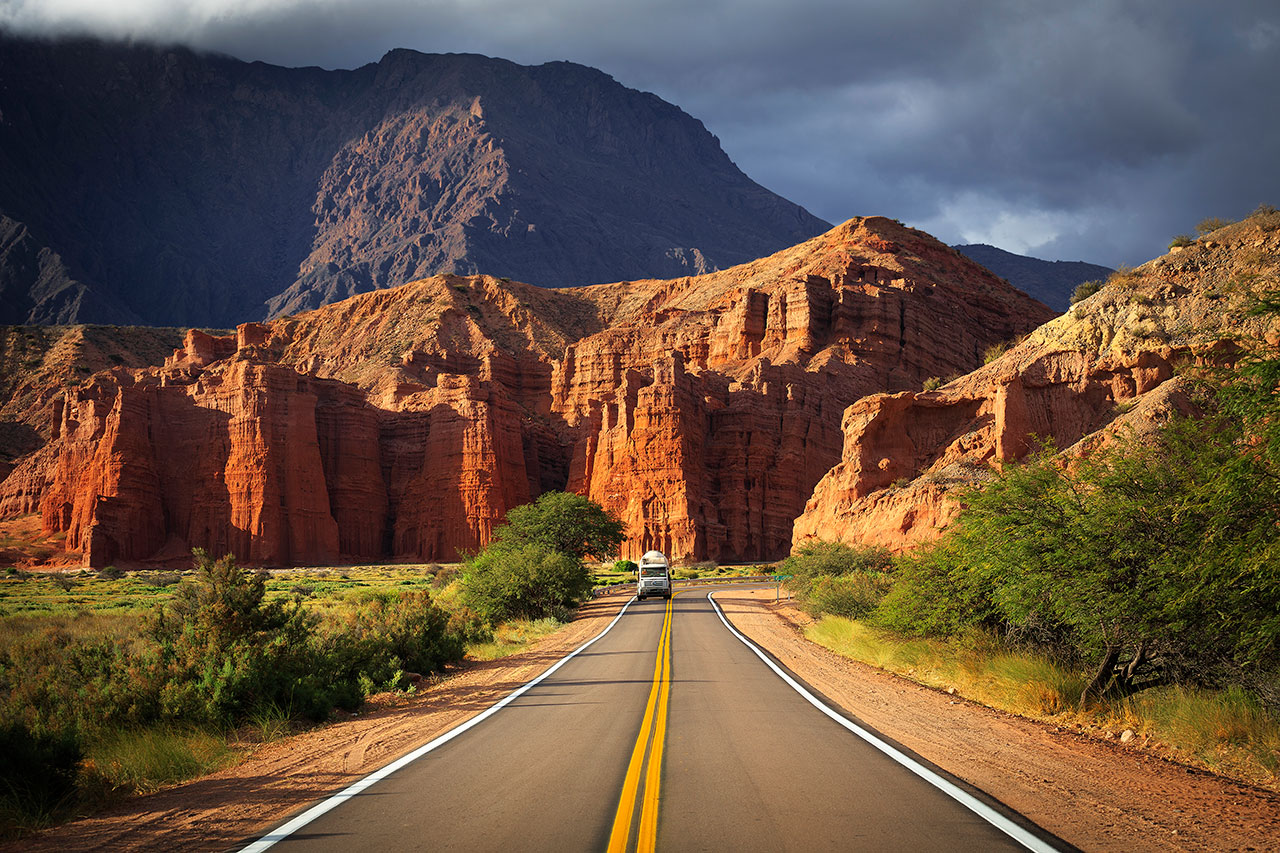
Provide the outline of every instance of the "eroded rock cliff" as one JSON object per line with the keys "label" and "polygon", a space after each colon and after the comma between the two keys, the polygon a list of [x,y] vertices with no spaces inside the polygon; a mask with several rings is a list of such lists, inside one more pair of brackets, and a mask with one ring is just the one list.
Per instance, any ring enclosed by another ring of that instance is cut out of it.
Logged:
{"label": "eroded rock cliff", "polygon": [[843,417],[842,460],[820,480],[793,530],[794,545],[813,538],[903,548],[935,538],[957,512],[956,491],[983,481],[1000,465],[1020,459],[1046,439],[1069,453],[1078,453],[1122,429],[1148,430],[1188,406],[1178,373],[1179,365],[1223,357],[1239,338],[1277,342],[1280,334],[1273,324],[1248,312],[1256,296],[1280,289],[1280,214],[1263,213],[1215,232],[1131,271],[1115,275],[1101,291],[1033,333],[998,359],[933,391],[908,391],[867,396],[849,407]]}
{"label": "eroded rock cliff", "polygon": [[174,558],[196,545],[265,564],[330,562],[341,557],[447,559],[484,544],[506,511],[548,489],[565,488],[589,495],[620,514],[628,529],[625,555],[657,547],[678,559],[752,560],[780,557],[790,547],[793,523],[819,479],[841,459],[841,415],[849,404],[875,391],[899,391],[974,367],[987,347],[1027,332],[1052,313],[929,236],[882,218],[856,220],[768,258],[703,276],[552,291],[489,277],[439,276],[265,324],[244,324],[229,338],[193,331],[162,367],[103,372],[67,393],[53,441],[0,485],[0,501],[37,503],[46,529],[63,531],[88,565]]}

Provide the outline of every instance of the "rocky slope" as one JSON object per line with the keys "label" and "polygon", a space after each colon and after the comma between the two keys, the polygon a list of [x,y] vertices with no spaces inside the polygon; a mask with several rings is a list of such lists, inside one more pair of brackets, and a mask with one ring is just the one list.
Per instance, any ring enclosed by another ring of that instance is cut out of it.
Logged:
{"label": "rocky slope", "polygon": [[101,371],[67,393],[49,444],[26,458],[0,486],[0,514],[39,510],[46,531],[66,531],[66,544],[89,565],[178,558],[197,545],[263,564],[328,562],[342,557],[448,559],[483,544],[506,511],[548,489],[566,488],[592,496],[620,515],[628,528],[627,556],[657,547],[678,559],[752,560],[781,557],[790,547],[793,523],[819,479],[841,459],[840,415],[851,402],[876,391],[899,391],[976,366],[989,346],[1030,330],[1053,313],[932,238],[883,218],[856,220],[768,258],[701,276],[550,291],[486,276],[439,276],[264,324],[244,324],[230,338],[193,331],[163,367]]}
{"label": "rocky slope", "polygon": [[954,247],[967,257],[981,264],[1019,289],[1059,311],[1067,311],[1072,292],[1083,282],[1091,280],[1105,280],[1113,272],[1111,268],[1081,261],[1049,261],[1013,253],[985,244],[967,244]]}
{"label": "rocky slope", "polygon": [[856,402],[843,415],[844,448],[841,462],[820,480],[794,528],[794,545],[815,538],[905,548],[933,538],[957,514],[956,491],[989,478],[991,469],[1022,457],[1042,439],[1070,452],[1081,452],[1120,429],[1150,430],[1187,404],[1176,372],[1179,364],[1229,354],[1237,340],[1280,344],[1280,330],[1270,321],[1248,314],[1252,298],[1280,288],[1280,213],[1263,213],[1215,232],[1130,272],[1114,274],[1102,290],[1036,331],[997,360],[934,391],[907,391],[869,396]]}
{"label": "rocky slope", "polygon": [[624,277],[685,275],[723,268],[790,246],[831,227],[743,176],[700,122],[654,96],[626,88],[597,70],[562,62],[529,67],[473,55],[424,55],[401,49],[356,70],[287,69],[188,51],[79,41],[41,42],[0,35],[0,322],[226,325],[299,310],[441,272],[514,276],[544,286],[579,285]]}

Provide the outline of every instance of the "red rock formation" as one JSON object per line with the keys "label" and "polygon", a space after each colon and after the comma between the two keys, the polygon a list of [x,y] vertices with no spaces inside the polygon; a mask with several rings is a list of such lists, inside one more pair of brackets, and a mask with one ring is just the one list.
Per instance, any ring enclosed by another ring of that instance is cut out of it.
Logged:
{"label": "red rock formation", "polygon": [[678,559],[765,560],[787,552],[793,523],[819,479],[841,459],[841,412],[869,392],[917,387],[923,379],[972,368],[986,347],[1033,327],[1050,313],[933,239],[886,219],[857,220],[770,258],[700,277],[549,291],[485,277],[437,277],[266,324],[246,324],[226,339],[194,331],[161,369],[105,372],[69,394],[51,463],[0,489],[0,499],[29,506],[37,489],[46,529],[67,531],[68,548],[83,549],[86,563],[172,558],[194,545],[266,565],[399,557],[445,560],[483,545],[508,510],[551,488],[569,488],[597,499],[627,523],[626,556],[657,548]]}
{"label": "red rock formation", "polygon": [[[934,538],[956,515],[955,490],[982,482],[995,467],[1020,459],[1046,439],[1075,454],[1123,428],[1148,429],[1185,406],[1175,375],[1177,365],[1223,350],[1223,339],[1239,336],[1275,343],[1280,332],[1248,313],[1251,294],[1280,286],[1280,218],[1274,216],[1240,223],[1113,280],[1106,288],[1039,330],[994,362],[937,390],[870,395],[849,407],[843,418],[844,445],[841,461],[818,483],[793,529],[793,545],[819,538],[903,549]],[[1239,284],[1254,280],[1253,292]]]}

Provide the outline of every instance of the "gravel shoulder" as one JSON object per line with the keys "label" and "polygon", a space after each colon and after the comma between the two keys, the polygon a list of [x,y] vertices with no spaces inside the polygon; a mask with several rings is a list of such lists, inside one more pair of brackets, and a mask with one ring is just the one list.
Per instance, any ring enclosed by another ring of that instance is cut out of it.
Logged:
{"label": "gravel shoulder", "polygon": [[953,775],[981,789],[1068,842],[1084,850],[1169,851],[1270,850],[1280,848],[1280,795],[1234,782],[1123,746],[1101,741],[982,706],[840,656],[803,638],[800,628],[807,617],[786,601],[775,605],[773,590],[718,592],[716,598],[735,627],[774,656],[818,691],[866,724]]}
{"label": "gravel shoulder", "polygon": [[499,660],[471,664],[413,697],[370,703],[359,715],[265,745],[243,762],[204,777],[126,802],[0,849],[30,851],[193,851],[226,850],[245,843],[303,808],[339,790],[485,710],[508,693],[540,674],[575,648],[600,632],[630,598],[619,593],[584,604],[574,622],[543,639],[531,650]]}

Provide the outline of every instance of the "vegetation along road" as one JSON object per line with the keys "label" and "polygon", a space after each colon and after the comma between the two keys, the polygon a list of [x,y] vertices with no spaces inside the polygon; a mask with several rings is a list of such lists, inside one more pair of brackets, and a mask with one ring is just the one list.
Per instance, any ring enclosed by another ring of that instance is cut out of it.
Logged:
{"label": "vegetation along road", "polygon": [[683,849],[781,850],[786,849],[944,850],[1069,849],[1064,844],[970,788],[934,771],[784,680],[785,674],[728,627],[705,587],[684,589],[671,601],[632,602],[604,633],[492,709],[328,800],[311,807],[248,846],[247,850],[401,849],[418,844],[434,849],[612,850]]}

